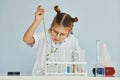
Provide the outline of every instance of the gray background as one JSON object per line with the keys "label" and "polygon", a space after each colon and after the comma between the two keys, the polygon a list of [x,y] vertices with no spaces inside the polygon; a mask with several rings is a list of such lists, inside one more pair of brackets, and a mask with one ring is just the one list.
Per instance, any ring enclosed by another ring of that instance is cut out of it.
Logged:
{"label": "gray background", "polygon": [[[120,0],[0,0],[0,75],[7,75],[8,70],[9,71],[20,71],[22,76],[23,75],[31,75],[31,73],[35,59],[35,57],[34,50],[26,45],[22,40],[24,33],[31,23],[33,22],[34,18],[34,14],[38,5],[41,4],[45,10],[45,23],[47,30],[50,26],[53,18],[56,14],[56,13],[53,9],[54,5],[59,5],[62,11],[71,14],[72,18],[77,16],[79,18],[79,22],[76,23],[73,31],[75,36],[78,37],[81,48],[85,49],[86,53],[86,60],[88,63],[88,76],[93,76],[92,72],[92,68],[93,68],[96,62],[96,40],[100,40],[102,42],[107,43],[109,52],[110,55],[114,66],[115,66],[116,72],[115,76],[120,76],[120,66],[119,62],[120,58],[119,59],[120,53],[120,24]],[[41,24],[37,30],[37,31],[41,31],[43,29],[43,25],[41,22]]]}

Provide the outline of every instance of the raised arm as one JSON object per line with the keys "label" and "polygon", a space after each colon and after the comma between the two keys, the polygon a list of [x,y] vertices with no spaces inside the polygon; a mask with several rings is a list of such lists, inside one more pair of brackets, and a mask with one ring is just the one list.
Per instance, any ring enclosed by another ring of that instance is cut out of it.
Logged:
{"label": "raised arm", "polygon": [[35,18],[33,22],[30,26],[26,31],[23,37],[23,41],[29,44],[33,44],[35,41],[33,37],[33,35],[36,29],[42,20],[44,12],[44,9],[40,6],[38,6],[36,11],[35,14]]}

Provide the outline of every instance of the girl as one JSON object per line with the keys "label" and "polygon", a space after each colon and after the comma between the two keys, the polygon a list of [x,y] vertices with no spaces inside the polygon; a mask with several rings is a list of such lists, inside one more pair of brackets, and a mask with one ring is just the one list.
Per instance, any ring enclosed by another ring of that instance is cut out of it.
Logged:
{"label": "girl", "polygon": [[[31,25],[27,30],[25,33],[23,38],[24,42],[28,44],[35,49],[36,57],[36,61],[33,70],[32,74],[35,75],[45,75],[45,71],[46,61],[52,61],[69,62],[73,62],[79,59],[77,57],[81,55],[79,55],[80,51],[78,45],[78,41],[72,34],[72,30],[74,25],[73,24],[78,21],[77,16],[76,18],[72,18],[69,14],[65,13],[61,13],[61,12],[58,6],[55,6],[54,8],[57,13],[53,20],[53,21],[49,30],[46,31],[46,30],[37,34],[35,32],[36,29],[41,22],[43,18],[44,12],[45,12],[43,8],[40,6],[38,6],[35,15],[35,19]],[[49,65],[49,70],[55,69],[53,68],[55,67],[50,67]],[[63,69],[59,69],[59,71],[63,71]]]}

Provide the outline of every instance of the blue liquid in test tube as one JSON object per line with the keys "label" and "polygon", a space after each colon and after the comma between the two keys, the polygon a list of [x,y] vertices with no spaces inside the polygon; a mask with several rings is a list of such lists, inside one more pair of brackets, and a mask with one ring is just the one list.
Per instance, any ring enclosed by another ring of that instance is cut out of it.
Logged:
{"label": "blue liquid in test tube", "polygon": [[70,66],[67,66],[67,73],[70,73]]}

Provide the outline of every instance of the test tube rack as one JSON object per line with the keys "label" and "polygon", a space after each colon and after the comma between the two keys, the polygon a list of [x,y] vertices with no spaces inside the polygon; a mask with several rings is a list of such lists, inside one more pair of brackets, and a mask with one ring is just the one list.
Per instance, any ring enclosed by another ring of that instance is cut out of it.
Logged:
{"label": "test tube rack", "polygon": [[[87,62],[55,62],[47,61],[46,63],[45,70],[45,74],[46,76],[51,75],[66,75],[64,76],[68,75],[69,76],[70,75],[74,76],[72,75],[77,76],[87,76]],[[53,68],[52,69],[52,71],[50,71],[51,69],[49,67]]]}

